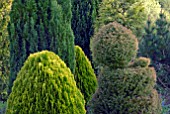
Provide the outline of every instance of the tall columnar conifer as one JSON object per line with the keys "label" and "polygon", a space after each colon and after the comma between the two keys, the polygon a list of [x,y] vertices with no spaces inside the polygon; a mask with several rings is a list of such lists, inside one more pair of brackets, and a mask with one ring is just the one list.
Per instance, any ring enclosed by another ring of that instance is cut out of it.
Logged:
{"label": "tall columnar conifer", "polygon": [[10,68],[11,66],[10,72],[9,89],[9,93],[10,93],[13,82],[15,79],[19,70],[20,70],[23,65],[24,62],[30,53],[32,53],[43,50],[45,49],[50,50],[58,54],[71,70],[73,73],[74,67],[74,38],[73,33],[71,29],[71,15],[72,17],[71,8],[71,0],[63,0],[65,1],[57,0],[13,0],[12,10],[10,14],[11,21],[8,27],[10,44]]}
{"label": "tall columnar conifer", "polygon": [[9,74],[9,41],[7,37],[8,36],[7,27],[8,23],[10,19],[9,17],[9,13],[11,8],[12,0],[1,0],[0,3],[0,100],[4,100],[7,98],[5,97],[7,94],[6,95],[7,81]]}
{"label": "tall columnar conifer", "polygon": [[89,59],[91,60],[91,54],[89,46],[90,42],[90,39],[94,32],[94,23],[96,18],[98,5],[98,0],[72,0],[72,10],[73,14],[72,21],[72,27],[75,37],[75,44],[80,46],[83,50]]}

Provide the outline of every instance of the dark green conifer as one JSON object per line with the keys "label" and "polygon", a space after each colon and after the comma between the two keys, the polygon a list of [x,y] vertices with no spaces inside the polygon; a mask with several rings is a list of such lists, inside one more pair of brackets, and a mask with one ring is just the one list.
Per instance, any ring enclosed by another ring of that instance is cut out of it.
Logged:
{"label": "dark green conifer", "polygon": [[91,54],[89,44],[90,46],[90,39],[94,32],[94,24],[96,17],[98,5],[98,0],[72,0],[72,10],[73,14],[72,21],[72,28],[74,33],[75,39],[75,44],[80,46],[83,50],[84,52],[91,61]]}
{"label": "dark green conifer", "polygon": [[166,20],[166,16],[162,11],[160,14],[160,19],[159,17],[156,21],[156,23],[155,30],[156,28],[156,33],[154,37],[155,42],[153,42],[154,49],[156,49],[154,55],[151,55],[151,57],[154,61],[158,61],[162,63],[168,63],[166,62],[170,63],[170,46],[169,48],[170,40],[170,23]]}
{"label": "dark green conifer", "polygon": [[9,89],[9,93],[10,93],[13,82],[15,79],[19,70],[20,70],[23,65],[24,62],[30,53],[32,53],[43,50],[45,49],[50,50],[58,54],[65,62],[72,72],[74,71],[74,38],[73,33],[71,29],[71,15],[72,17],[71,8],[71,0],[63,0],[65,1],[57,0],[44,0],[46,1],[38,0],[15,0],[13,1],[12,10],[10,14],[11,20],[11,21],[8,28],[9,32],[10,48],[10,65],[11,67],[10,72]]}
{"label": "dark green conifer", "polygon": [[154,28],[150,19],[148,19],[146,24],[145,29],[144,27],[145,32],[143,36],[139,45],[140,46],[139,51],[139,55],[142,56],[149,57],[150,58],[153,53],[155,49],[154,50],[153,42],[155,41],[154,37],[155,35],[154,31],[155,33],[155,28]]}
{"label": "dark green conifer", "polygon": [[85,114],[85,106],[84,98],[80,91],[77,87],[75,82],[74,77],[70,70],[66,65],[60,58],[59,56],[52,52],[47,51],[44,51],[32,54],[31,54],[25,62],[24,65],[19,72],[17,77],[12,88],[12,91],[8,99],[7,106],[7,114]]}

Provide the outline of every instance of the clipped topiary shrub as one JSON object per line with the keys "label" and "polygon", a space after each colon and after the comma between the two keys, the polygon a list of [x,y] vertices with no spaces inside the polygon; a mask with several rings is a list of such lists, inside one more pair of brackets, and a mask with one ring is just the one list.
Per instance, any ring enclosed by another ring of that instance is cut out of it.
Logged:
{"label": "clipped topiary shrub", "polygon": [[77,87],[79,88],[84,96],[84,98],[86,102],[87,105],[87,102],[91,99],[93,94],[94,94],[97,87],[97,81],[96,76],[90,62],[87,57],[84,53],[82,49],[78,46],[75,46],[75,55],[76,65],[74,77],[75,78]]}
{"label": "clipped topiary shrub", "polygon": [[99,83],[98,89],[93,96],[91,101],[87,104],[87,113],[90,114],[161,114],[161,109],[160,100],[159,96],[157,92],[155,92],[154,87],[156,83],[156,73],[154,67],[148,67],[151,59],[143,58],[136,58],[136,53],[138,48],[138,44],[137,40],[133,34],[129,30],[118,24],[115,22],[107,25],[101,28],[99,32],[95,35],[92,41],[92,51],[95,62],[100,66],[101,65],[99,74],[98,85]]}
{"label": "clipped topiary shrub", "polygon": [[140,68],[142,67],[135,68],[117,69],[113,70],[107,67],[106,67],[101,70],[101,71],[99,75],[99,89],[97,90],[89,104],[92,112],[95,114],[154,114],[151,112],[153,112],[157,109],[156,105],[154,108],[153,106],[152,91],[155,84],[155,80],[153,79],[154,75],[153,70],[152,68]]}
{"label": "clipped topiary shrub", "polygon": [[102,27],[97,34],[95,34],[91,42],[92,57],[93,57],[95,63],[109,66],[113,68],[121,68],[126,67],[133,58],[136,57],[138,47],[138,43],[137,39],[132,33],[130,30],[124,27],[116,22],[112,22],[114,23],[109,23],[109,24]]}
{"label": "clipped topiary shrub", "polygon": [[157,91],[158,90],[154,89],[152,91],[152,95],[151,96],[153,109],[156,109],[152,111],[154,112],[151,114],[162,114],[162,109],[160,96]]}
{"label": "clipped topiary shrub", "polygon": [[7,109],[6,113],[9,114],[26,114],[24,113],[31,114],[85,114],[84,103],[83,95],[81,94],[80,90],[76,87],[76,83],[74,79],[74,77],[71,73],[71,72],[64,62],[56,55],[52,52],[47,51],[43,51],[33,54],[31,54],[26,61],[23,66],[14,82],[14,87],[13,85],[12,91],[8,99],[7,104]]}
{"label": "clipped topiary shrub", "polygon": [[134,67],[148,67],[150,64],[150,59],[148,58],[142,57],[140,57],[134,60],[134,62],[129,66]]}

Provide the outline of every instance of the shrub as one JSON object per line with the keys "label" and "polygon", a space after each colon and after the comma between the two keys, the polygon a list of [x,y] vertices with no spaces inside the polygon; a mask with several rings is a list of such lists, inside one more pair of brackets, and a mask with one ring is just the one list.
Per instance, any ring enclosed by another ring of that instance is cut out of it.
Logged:
{"label": "shrub", "polygon": [[142,57],[140,57],[134,60],[134,62],[129,66],[134,67],[148,67],[150,64],[150,59],[148,58]]}
{"label": "shrub", "polygon": [[47,51],[44,51],[33,54],[31,54],[26,61],[18,74],[13,86],[12,91],[8,99],[7,104],[7,114],[21,114],[25,113],[30,114],[45,114],[49,113],[54,114],[85,114],[84,103],[83,95],[81,94],[80,90],[76,87],[76,83],[74,79],[74,77],[71,73],[71,72],[64,62],[56,55],[52,52]]}
{"label": "shrub", "polygon": [[87,105],[87,103],[91,98],[93,94],[94,94],[97,87],[97,81],[96,76],[90,62],[87,57],[87,55],[86,57],[83,51],[79,46],[75,46],[75,53],[76,65],[74,77],[75,78],[77,87],[79,88],[84,96],[86,103]]}
{"label": "shrub", "polygon": [[97,34],[95,34],[91,42],[92,57],[93,57],[95,63],[109,66],[113,68],[122,68],[128,66],[129,62],[135,57],[137,52],[138,46],[137,38],[134,36],[130,30],[124,27],[116,22],[112,22],[114,23],[109,23],[109,24],[102,27]]}
{"label": "shrub", "polygon": [[131,32],[131,31],[116,23],[111,23],[101,28],[97,34],[94,38],[92,42],[93,46],[92,47],[92,51],[95,62],[102,66],[99,73],[99,77],[98,82],[99,86],[98,89],[93,96],[87,107],[87,113],[90,114],[145,114],[160,114],[161,110],[160,103],[160,99],[157,92],[154,92],[154,88],[156,81],[156,73],[154,68],[148,67],[151,59],[143,58],[135,58],[137,50],[138,43],[136,38]]}
{"label": "shrub", "polygon": [[[153,70],[153,68],[143,68],[139,67],[137,68],[133,68],[117,69],[113,70],[109,68],[105,67],[101,71],[99,75],[99,89],[97,90],[89,104],[91,109],[94,114],[141,114],[139,113],[146,114],[153,114],[154,111],[157,110],[157,106],[153,107],[153,102],[158,99],[152,99],[152,94],[153,88],[155,84],[155,79],[153,78],[155,74]],[[157,92],[155,94],[158,96]]]}

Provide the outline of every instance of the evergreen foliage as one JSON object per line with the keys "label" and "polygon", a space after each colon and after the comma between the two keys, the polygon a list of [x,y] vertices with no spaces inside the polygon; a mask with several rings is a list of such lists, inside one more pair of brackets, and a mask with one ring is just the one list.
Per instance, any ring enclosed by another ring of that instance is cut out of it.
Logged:
{"label": "evergreen foliage", "polygon": [[155,42],[154,38],[155,32],[155,28],[154,28],[150,19],[148,19],[146,25],[144,29],[145,30],[145,34],[143,36],[141,41],[139,45],[140,46],[139,51],[139,55],[147,57],[151,57],[150,54],[152,55],[154,51],[153,41],[154,42]]}
{"label": "evergreen foliage", "polygon": [[91,103],[91,107],[94,114],[145,114],[161,114],[159,113],[155,113],[158,109],[159,108],[153,104],[155,104],[154,102],[159,100],[152,98],[153,94],[152,95],[153,88],[155,84],[154,76],[155,72],[154,72],[153,68],[142,68],[140,67],[136,68],[116,69],[114,70],[106,67],[102,69],[99,75],[99,79],[98,84],[99,82],[99,88],[94,95],[92,100]]}
{"label": "evergreen foliage", "polygon": [[[157,0],[145,0],[145,5],[146,3],[145,7],[146,6],[145,8],[147,13],[147,16],[149,16],[150,20],[153,22],[157,21],[156,20],[159,16],[159,14],[161,10],[161,6]],[[146,19],[145,22],[147,21]]]}
{"label": "evergreen foliage", "polygon": [[145,29],[145,34],[140,45],[141,46],[140,51],[142,56],[149,57],[150,57],[152,61],[151,63],[155,68],[158,76],[157,77],[158,80],[157,85],[158,88],[157,88],[162,96],[162,98],[165,98],[165,100],[170,99],[167,97],[165,97],[168,92],[169,94],[170,82],[170,70],[169,72],[170,64],[170,53],[169,55],[170,49],[169,45],[170,43],[170,24],[167,20],[165,14],[161,12],[160,14],[160,18],[158,18],[155,24],[155,26],[151,26],[150,23],[152,22],[148,21],[147,26]]}
{"label": "evergreen foliage", "polygon": [[[154,38],[155,40],[154,45],[155,45],[154,49],[155,47],[156,51],[152,56],[151,58],[154,60],[156,60],[162,63],[168,63],[166,62],[170,63],[170,47],[168,46],[170,43],[170,24],[168,21],[167,23],[166,17],[161,11],[160,16],[160,17],[161,18],[157,19],[156,24],[156,28],[155,26],[156,32],[156,34]],[[156,57],[152,57],[155,55],[156,55]]]}
{"label": "evergreen foliage", "polygon": [[13,86],[12,91],[8,99],[7,105],[7,109],[6,113],[9,114],[64,114],[85,114],[84,104],[85,104],[83,95],[82,95],[80,91],[77,87],[75,82],[74,77],[70,70],[66,65],[60,58],[60,57],[56,55],[52,52],[47,51],[43,51],[33,54],[31,54],[25,62],[24,65],[19,72]]}
{"label": "evergreen foliage", "polygon": [[147,19],[147,16],[150,15],[155,19],[155,16],[159,16],[160,6],[155,0],[117,0],[103,0],[99,9],[99,16],[97,21],[95,25],[96,26],[96,30],[97,32],[99,28],[111,22],[116,21],[126,27],[132,30],[134,34],[138,37],[141,37],[143,32],[143,28]]}
{"label": "evergreen foliage", "polygon": [[[147,26],[145,29],[145,34],[140,45],[141,45],[141,47],[140,51],[142,56],[150,57],[152,60],[152,65],[155,66],[156,70],[159,72],[161,67],[163,65],[164,67],[164,63],[166,65],[170,65],[170,53],[169,55],[170,49],[169,45],[170,41],[170,24],[168,21],[167,23],[166,16],[162,13],[160,13],[160,18],[156,20],[155,27],[154,27],[149,24],[152,22],[148,21]],[[170,76],[163,75],[161,74],[161,79],[165,80],[162,82],[168,83],[170,79],[168,77]],[[165,71],[169,74],[166,70],[163,66],[161,71]],[[157,76],[160,77],[160,75]],[[158,64],[163,64],[161,65]],[[168,85],[170,88],[169,84]]]}
{"label": "evergreen foliage", "polygon": [[8,27],[10,44],[10,68],[11,66],[10,72],[9,89],[9,93],[11,92],[11,88],[19,70],[20,70],[23,65],[24,62],[30,53],[32,53],[46,49],[54,52],[60,56],[62,60],[64,60],[67,65],[71,70],[73,73],[74,71],[74,38],[73,33],[71,29],[71,15],[72,17],[71,8],[71,0],[63,0],[65,1],[57,0],[48,0],[44,1],[30,0],[13,0],[12,10],[10,14],[11,19],[10,23]]}
{"label": "evergreen foliage", "polygon": [[90,46],[90,39],[94,32],[94,24],[96,17],[97,14],[98,0],[72,0],[72,16],[73,14],[72,21],[72,28],[74,33],[75,39],[75,44],[80,46],[83,50],[84,52],[91,61],[91,54],[89,44]]}
{"label": "evergreen foliage", "polygon": [[92,40],[91,45],[92,55],[95,63],[109,66],[115,68],[119,67],[120,68],[128,66],[128,63],[136,56],[138,47],[138,43],[136,38],[129,29],[126,28],[116,22],[112,22],[114,23],[110,23],[102,27],[97,34],[95,34]]}
{"label": "evergreen foliage", "polygon": [[164,10],[169,12],[170,14],[170,1],[168,0],[158,0],[160,4],[162,9],[164,9]]}
{"label": "evergreen foliage", "polygon": [[129,66],[134,67],[148,67],[150,64],[150,59],[148,58],[142,57],[138,57],[140,58],[135,59],[133,63],[132,61],[132,64]]}
{"label": "evergreen foliage", "polygon": [[9,41],[7,37],[8,36],[7,27],[8,23],[10,19],[9,14],[11,8],[12,0],[1,0],[0,3],[0,101],[2,101],[6,100],[7,96],[7,82],[9,75]]}
{"label": "evergreen foliage", "polygon": [[[98,33],[98,37],[95,36],[93,41],[94,47],[92,47],[93,58],[97,58],[99,56],[104,59],[106,55],[111,55],[113,57],[107,56],[104,64],[102,60],[95,59],[95,62],[102,66],[99,73],[98,84],[98,89],[93,96],[91,101],[89,103],[87,112],[90,114],[148,114],[161,114],[161,106],[157,91],[153,90],[156,82],[156,75],[155,68],[149,67],[149,59],[145,58],[135,58],[137,53],[138,45],[137,39],[131,32],[131,31],[122,26],[117,23],[112,23],[107,25],[100,29]],[[95,51],[99,50],[104,53],[100,55]],[[102,29],[107,26],[107,29]],[[126,34],[130,32],[132,34]],[[109,47],[106,50],[105,47]],[[126,58],[124,59],[118,59],[120,58]],[[135,59],[132,61],[130,60]],[[105,55],[104,51],[105,49]],[[123,40],[126,39],[128,40]]]}
{"label": "evergreen foliage", "polygon": [[79,46],[75,46],[75,54],[76,64],[74,76],[76,83],[77,86],[81,91],[84,96],[84,98],[86,102],[87,105],[87,102],[91,99],[93,94],[94,94],[97,87],[97,81],[96,76],[90,62],[87,57],[87,55],[86,57],[83,51]]}

